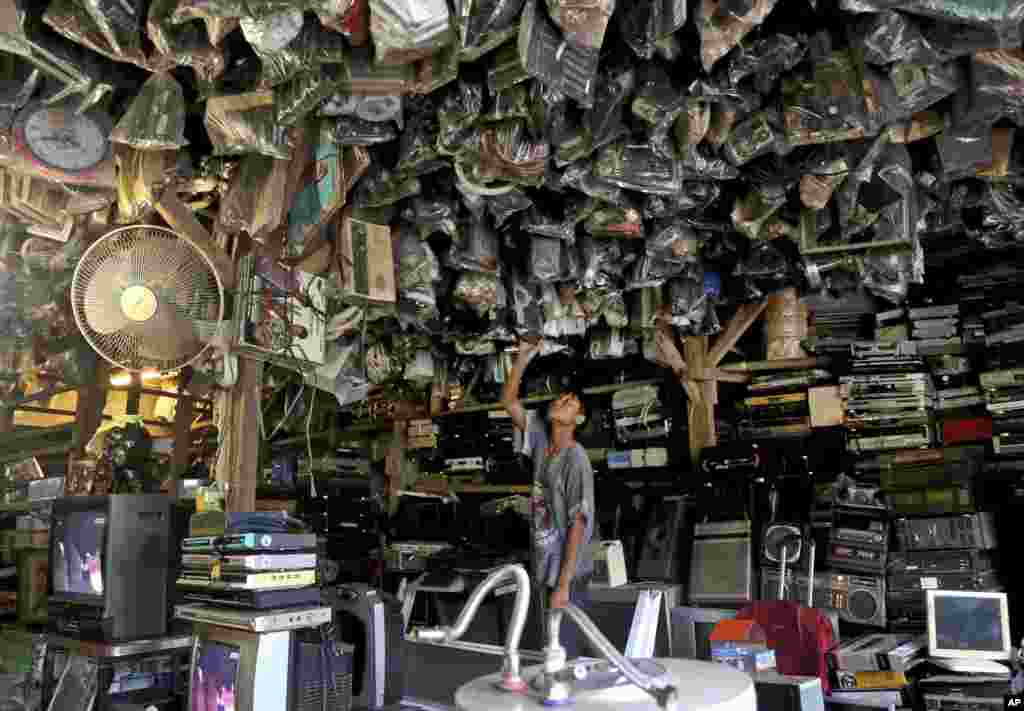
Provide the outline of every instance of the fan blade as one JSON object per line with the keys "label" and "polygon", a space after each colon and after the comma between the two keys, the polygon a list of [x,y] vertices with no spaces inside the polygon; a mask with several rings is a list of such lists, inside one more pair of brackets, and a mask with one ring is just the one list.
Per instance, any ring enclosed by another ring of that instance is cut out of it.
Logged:
{"label": "fan blade", "polygon": [[114,255],[98,264],[88,275],[88,281],[81,302],[83,315],[88,326],[97,333],[105,335],[117,332],[127,324],[128,320],[123,311],[120,300],[122,291],[127,284],[127,277],[130,263],[128,255]]}
{"label": "fan blade", "polygon": [[191,320],[183,316],[174,305],[161,299],[152,318],[143,322],[130,322],[125,331],[139,339],[141,355],[154,360],[179,362],[188,360],[201,349],[202,345],[195,331],[195,327]]}

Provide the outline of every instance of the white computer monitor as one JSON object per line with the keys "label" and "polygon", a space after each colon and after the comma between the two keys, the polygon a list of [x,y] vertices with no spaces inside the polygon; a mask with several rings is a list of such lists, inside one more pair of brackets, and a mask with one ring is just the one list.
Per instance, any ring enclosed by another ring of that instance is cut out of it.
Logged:
{"label": "white computer monitor", "polygon": [[928,590],[926,594],[927,624],[929,656],[938,659],[989,660],[1009,661],[1011,654],[1011,643],[1007,595],[999,592],[968,592],[962,591]]}

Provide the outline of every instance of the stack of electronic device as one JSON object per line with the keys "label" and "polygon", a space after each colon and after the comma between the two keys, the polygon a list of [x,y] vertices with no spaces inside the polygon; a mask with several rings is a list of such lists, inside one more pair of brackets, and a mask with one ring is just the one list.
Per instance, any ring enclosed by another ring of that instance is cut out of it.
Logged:
{"label": "stack of electronic device", "polygon": [[805,300],[809,308],[814,314],[807,339],[816,352],[846,353],[853,344],[872,336],[873,314],[873,306],[869,298],[858,294],[836,298],[825,292],[809,295]]}
{"label": "stack of electronic device", "polygon": [[972,370],[969,358],[962,355],[944,355],[927,358],[936,390],[936,409],[944,414],[967,410],[972,411],[985,405],[986,401],[982,389],[977,383],[976,377]]}
{"label": "stack of electronic device", "polygon": [[951,353],[959,352],[962,343],[960,336],[960,312],[958,303],[910,308],[908,313],[911,325],[911,337],[917,344],[919,353],[923,355]]}
{"label": "stack of electronic device", "polygon": [[928,647],[927,635],[908,633],[902,634],[873,633],[864,635],[840,643],[825,656],[832,682],[832,691],[828,701],[837,708],[847,705],[858,708],[914,708],[914,684],[907,673],[925,659]]}
{"label": "stack of electronic device", "polygon": [[190,536],[182,540],[181,568],[176,585],[182,597],[189,602],[204,602],[235,607],[265,609],[318,604],[320,599],[317,575],[317,535],[293,531],[281,524],[283,520],[279,514],[259,512],[236,514],[211,512],[194,514],[190,526]]}
{"label": "stack of electronic device", "polygon": [[510,418],[502,411],[492,413],[474,413],[456,417],[446,418],[441,422],[442,435],[439,439],[439,447],[445,471],[452,477],[485,477],[493,483],[512,483],[523,475],[517,458],[514,443],[514,429]]}
{"label": "stack of electronic device", "polygon": [[993,516],[987,512],[929,518],[899,518],[894,523],[894,536],[898,550],[890,553],[887,580],[887,606],[891,626],[920,628],[926,620],[925,594],[928,589],[966,591],[998,591],[1002,589],[997,572],[995,552],[997,545]]}
{"label": "stack of electronic device", "polygon": [[934,408],[935,392],[930,374],[925,372],[924,361],[917,356],[912,341],[896,344],[861,343],[853,347],[853,375],[840,377],[840,387],[845,409],[845,422],[849,432],[848,447],[851,452],[861,453],[927,446],[933,442],[932,412]]}
{"label": "stack of electronic device", "polygon": [[749,396],[740,403],[740,423],[738,430],[740,438],[748,440],[786,438],[810,435],[811,427],[808,394],[808,388],[832,378],[827,371],[812,370],[793,373],[777,374],[758,377],[750,384]]}
{"label": "stack of electronic device", "polygon": [[875,314],[875,341],[881,343],[899,343],[909,340],[910,332],[906,319],[905,309],[897,308]]}
{"label": "stack of electronic device", "polygon": [[1024,403],[1024,366],[986,371],[980,377],[982,387],[985,391],[988,409],[993,421],[993,448],[997,457],[1011,459],[1024,458]]}
{"label": "stack of electronic device", "polygon": [[873,456],[863,458],[856,464],[858,472],[879,482],[889,509],[897,515],[933,515],[970,512],[975,508],[973,485],[975,478],[985,470],[985,447],[979,443],[955,447],[911,449],[879,453]]}

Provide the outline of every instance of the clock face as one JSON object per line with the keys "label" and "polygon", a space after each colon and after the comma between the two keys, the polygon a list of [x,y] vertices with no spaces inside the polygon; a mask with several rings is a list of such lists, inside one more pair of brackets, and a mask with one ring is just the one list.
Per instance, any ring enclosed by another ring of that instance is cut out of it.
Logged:
{"label": "clock face", "polygon": [[71,173],[82,172],[100,163],[106,156],[109,149],[109,122],[103,114],[92,112],[80,115],[64,105],[50,106],[35,104],[24,109],[18,117],[17,132],[34,158],[47,165]]}

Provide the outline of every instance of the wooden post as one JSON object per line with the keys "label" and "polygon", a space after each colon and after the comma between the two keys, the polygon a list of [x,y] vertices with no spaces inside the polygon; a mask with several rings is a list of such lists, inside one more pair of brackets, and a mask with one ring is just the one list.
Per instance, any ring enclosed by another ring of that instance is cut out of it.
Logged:
{"label": "wooden post", "polygon": [[215,421],[219,430],[220,446],[215,469],[215,480],[228,484],[227,510],[232,512],[255,511],[255,495],[260,472],[259,467],[260,434],[258,420],[264,367],[261,362],[240,358],[238,382],[231,390],[219,392],[215,399]]}
{"label": "wooden post", "polygon": [[718,401],[718,380],[733,382],[747,382],[747,377],[741,373],[731,373],[717,367],[721,361],[763,312],[767,302],[757,304],[746,304],[740,307],[717,339],[715,345],[709,347],[708,336],[691,336],[684,339],[682,355],[677,347],[674,329],[664,322],[658,324],[656,333],[657,361],[662,365],[671,369],[686,391],[688,402],[688,425],[691,460],[696,465],[703,449],[718,444],[715,417],[715,406]]}
{"label": "wooden post", "polygon": [[174,423],[174,440],[171,459],[171,476],[175,479],[180,479],[186,474],[190,460],[191,442],[191,426],[194,414],[193,398],[182,394],[177,401]]}
{"label": "wooden post", "polygon": [[389,510],[397,497],[398,492],[402,486],[402,473],[407,444],[408,424],[406,420],[393,420],[393,437],[387,452],[385,462],[385,474],[388,480],[388,501],[383,503]]}
{"label": "wooden post", "polygon": [[75,418],[76,431],[74,442],[76,451],[72,452],[73,457],[81,454],[85,447],[89,442],[102,422],[103,414],[106,404],[109,381],[110,367],[104,359],[97,359],[94,379],[77,390],[78,395]]}

